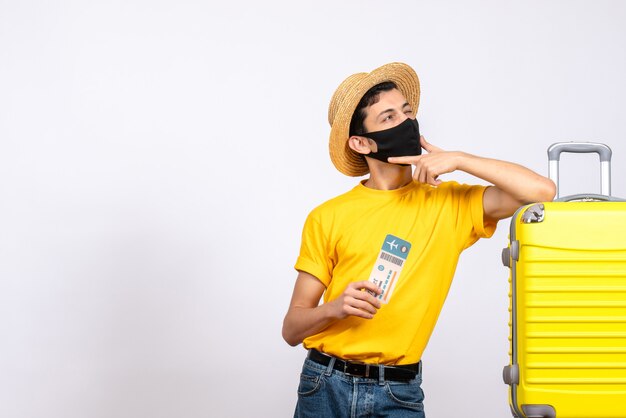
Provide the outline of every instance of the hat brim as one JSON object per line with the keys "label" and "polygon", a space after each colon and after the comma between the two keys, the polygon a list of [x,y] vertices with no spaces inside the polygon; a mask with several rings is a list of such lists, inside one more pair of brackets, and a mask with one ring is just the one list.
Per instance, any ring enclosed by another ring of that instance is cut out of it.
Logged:
{"label": "hat brim", "polygon": [[[337,169],[345,175],[356,177],[366,175],[369,171],[366,161],[362,155],[352,150],[348,145],[350,122],[358,104],[368,90],[378,84],[388,81],[395,83],[410,105],[415,116],[419,107],[420,93],[420,88],[418,76],[412,68],[406,64],[394,62],[380,67],[369,73],[359,73],[349,77],[340,85],[331,101],[331,107],[328,113],[335,112],[331,122],[331,129],[329,141],[329,149],[331,160]],[[334,99],[341,96],[340,102]]]}

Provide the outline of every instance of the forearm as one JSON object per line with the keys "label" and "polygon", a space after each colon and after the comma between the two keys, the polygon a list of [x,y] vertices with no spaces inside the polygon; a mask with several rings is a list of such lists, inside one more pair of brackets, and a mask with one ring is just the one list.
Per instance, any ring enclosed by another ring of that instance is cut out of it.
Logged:
{"label": "forearm", "polygon": [[489,220],[498,220],[511,216],[517,208],[527,203],[549,201],[553,199],[557,188],[551,180],[517,164],[504,161],[476,156],[462,152],[447,152],[429,143],[422,137],[421,144],[428,154],[418,156],[392,157],[387,160],[391,163],[400,164],[411,164],[415,166],[413,178],[418,181],[436,186],[441,184],[440,175],[460,170],[482,179],[495,186],[487,188],[483,196],[484,219]]}
{"label": "forearm", "polygon": [[318,305],[321,296],[325,288],[323,284],[313,276],[308,273],[301,271],[298,276],[289,308],[283,323],[282,334],[286,342],[293,346],[300,344],[306,338],[320,332],[336,321],[344,319],[349,316],[354,316],[366,319],[372,319],[381,303],[374,297],[380,293],[380,289],[374,283],[367,281],[353,282],[347,285],[343,293],[333,300],[323,304]]}
{"label": "forearm", "polygon": [[499,160],[475,156],[470,154],[463,153],[459,153],[458,160],[458,169],[466,172],[484,180],[494,185],[501,191],[505,193],[521,205],[531,202],[548,201],[553,199],[555,192],[555,186],[553,182],[547,178],[538,174],[531,170],[515,163]]}
{"label": "forearm", "polygon": [[324,304],[311,308],[294,306],[290,307],[288,312],[283,322],[282,335],[286,342],[292,346],[300,344],[304,339],[321,331],[339,319],[333,315],[329,304]]}

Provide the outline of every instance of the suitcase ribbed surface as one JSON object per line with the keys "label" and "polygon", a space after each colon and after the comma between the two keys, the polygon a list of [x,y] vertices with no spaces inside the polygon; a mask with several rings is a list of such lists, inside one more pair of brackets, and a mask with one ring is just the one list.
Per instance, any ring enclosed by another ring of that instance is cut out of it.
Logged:
{"label": "suitcase ribbed surface", "polygon": [[626,417],[626,203],[607,202],[545,203],[545,217],[542,222],[525,224],[516,219],[516,238],[519,242],[519,259],[516,264],[516,287],[517,357],[520,368],[520,382],[517,395],[519,404],[544,404],[553,406],[558,417]]}

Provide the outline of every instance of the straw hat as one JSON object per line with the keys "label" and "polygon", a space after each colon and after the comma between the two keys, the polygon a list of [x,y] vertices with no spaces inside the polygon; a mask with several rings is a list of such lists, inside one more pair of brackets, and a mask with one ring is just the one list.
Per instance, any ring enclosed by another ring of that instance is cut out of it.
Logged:
{"label": "straw hat", "polygon": [[329,106],[328,115],[328,120],[331,126],[329,145],[330,156],[333,163],[340,172],[349,176],[361,176],[367,174],[369,170],[363,156],[350,149],[348,145],[350,123],[354,112],[361,99],[368,90],[378,84],[388,81],[394,82],[407,100],[413,111],[414,118],[419,105],[420,93],[419,80],[414,70],[406,64],[394,62],[384,65],[368,73],[358,73],[350,76],[343,81],[334,93]]}

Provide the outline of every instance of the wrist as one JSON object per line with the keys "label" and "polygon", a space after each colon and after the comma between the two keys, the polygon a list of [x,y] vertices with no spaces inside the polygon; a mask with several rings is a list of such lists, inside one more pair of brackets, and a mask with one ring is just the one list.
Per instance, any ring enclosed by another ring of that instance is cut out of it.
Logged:
{"label": "wrist", "polygon": [[459,151],[454,151],[454,158],[456,169],[466,172],[471,172],[471,165],[474,160],[476,160],[476,157],[472,155],[465,152]]}
{"label": "wrist", "polygon": [[320,310],[322,314],[322,320],[327,323],[330,323],[341,319],[341,306],[339,306],[338,300],[336,299],[325,303],[320,306]]}

